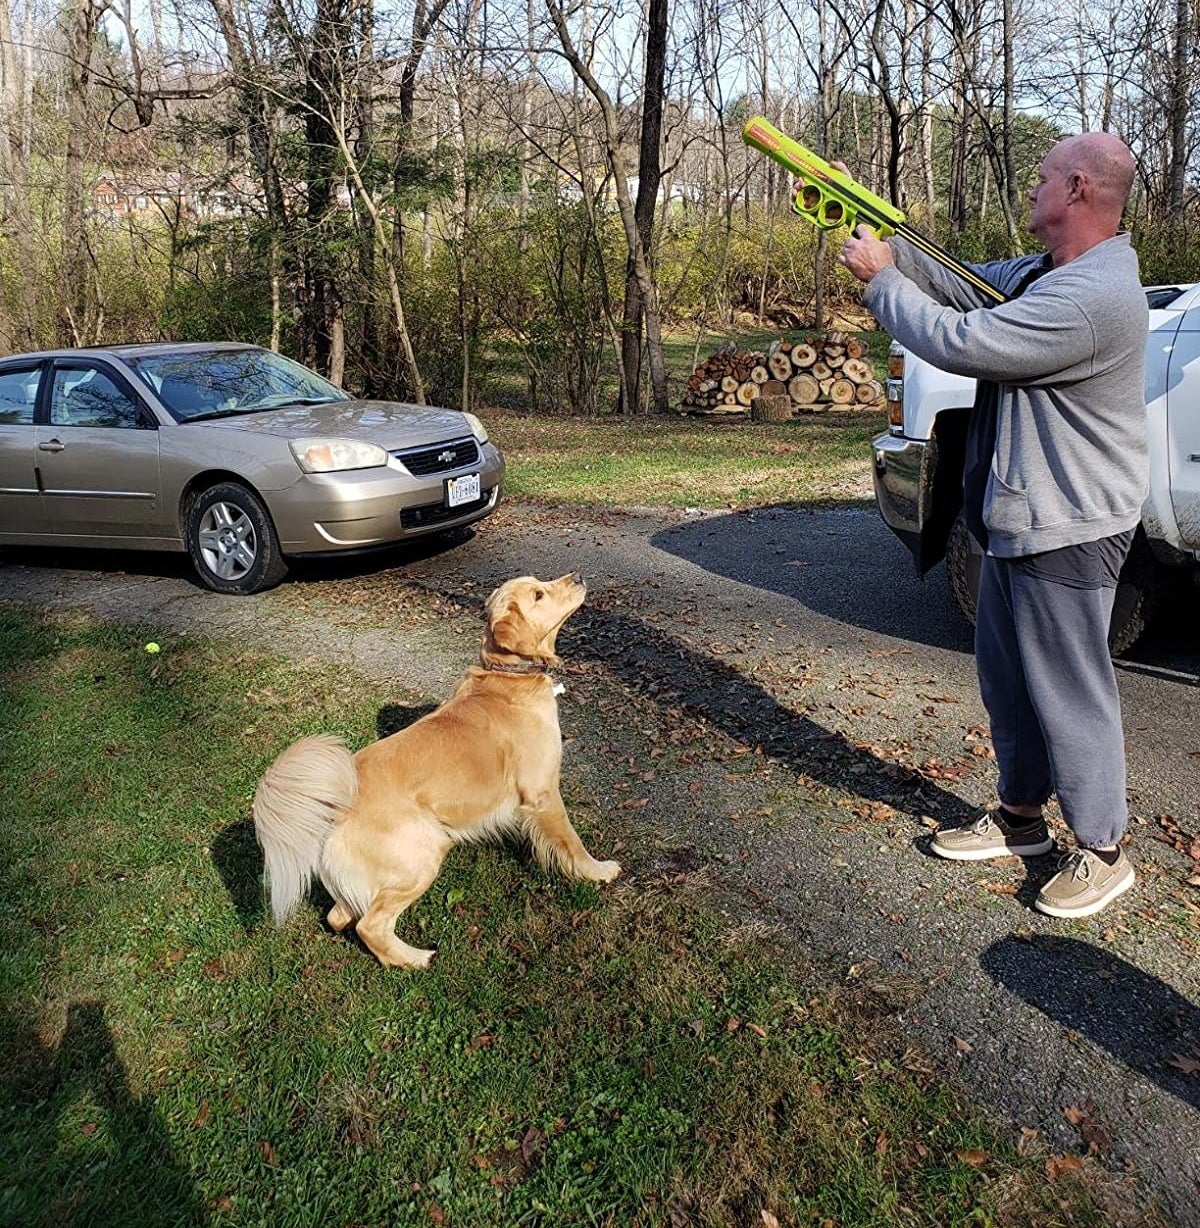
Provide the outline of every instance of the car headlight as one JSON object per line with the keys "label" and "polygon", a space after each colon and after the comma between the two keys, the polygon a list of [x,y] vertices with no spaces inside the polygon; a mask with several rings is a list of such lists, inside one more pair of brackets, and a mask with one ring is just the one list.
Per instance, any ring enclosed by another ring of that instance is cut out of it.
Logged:
{"label": "car headlight", "polygon": [[290,448],[301,469],[310,473],[322,473],[362,469],[385,466],[388,460],[388,454],[382,447],[371,443],[345,439],[305,438],[290,441]]}
{"label": "car headlight", "polygon": [[488,434],[486,429],[481,421],[475,414],[468,412],[464,412],[464,416],[471,428],[473,435],[480,444],[488,443]]}

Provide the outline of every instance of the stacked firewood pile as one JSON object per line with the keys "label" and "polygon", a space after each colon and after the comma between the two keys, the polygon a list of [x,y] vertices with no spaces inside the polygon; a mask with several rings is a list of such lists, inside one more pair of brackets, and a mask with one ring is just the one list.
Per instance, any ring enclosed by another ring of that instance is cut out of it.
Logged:
{"label": "stacked firewood pile", "polygon": [[851,408],[879,404],[885,391],[866,355],[865,343],[844,333],[833,330],[822,337],[811,337],[803,341],[776,340],[766,352],[739,350],[729,342],[703,362],[689,378],[680,409],[683,413],[708,415],[749,414],[756,420],[775,421],[790,417],[797,412],[819,412],[833,408]]}

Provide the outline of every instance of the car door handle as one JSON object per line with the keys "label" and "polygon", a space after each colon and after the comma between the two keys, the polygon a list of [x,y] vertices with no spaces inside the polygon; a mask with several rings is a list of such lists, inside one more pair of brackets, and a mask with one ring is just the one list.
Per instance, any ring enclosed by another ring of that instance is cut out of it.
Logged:
{"label": "car door handle", "polygon": [[39,450],[50,452],[61,452],[67,446],[57,439],[53,439],[48,441],[39,442],[37,446]]}

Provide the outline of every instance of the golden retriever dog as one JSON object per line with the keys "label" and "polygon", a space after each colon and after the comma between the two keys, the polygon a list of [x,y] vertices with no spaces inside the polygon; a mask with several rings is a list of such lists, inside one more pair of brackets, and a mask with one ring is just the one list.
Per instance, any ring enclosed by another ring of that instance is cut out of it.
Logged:
{"label": "golden retriever dog", "polygon": [[394,932],[399,915],[422,896],[435,880],[446,855],[454,845],[518,832],[528,837],[540,862],[579,879],[608,883],[621,872],[618,862],[593,859],[572,827],[559,792],[562,749],[555,686],[547,671],[560,660],[555,653],[558,631],[584,601],[587,586],[571,573],[548,583],[529,576],[510,580],[493,592],[486,603],[487,625],[479,658],[445,704],[405,729],[352,754],[339,739],[327,735],[304,738],[285,750],[261,778],[253,806],[254,825],[263,850],[273,915],[280,922],[296,907],[316,874],[335,901],[326,919],[335,932],[354,924],[359,937],[385,967],[426,968],[436,952],[411,947]]}

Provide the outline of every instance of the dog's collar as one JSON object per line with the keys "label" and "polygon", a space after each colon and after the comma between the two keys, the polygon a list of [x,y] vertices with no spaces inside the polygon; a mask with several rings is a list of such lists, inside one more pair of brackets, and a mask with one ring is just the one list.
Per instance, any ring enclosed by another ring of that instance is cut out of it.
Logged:
{"label": "dog's collar", "polygon": [[512,664],[485,661],[481,654],[479,661],[479,668],[489,672],[499,672],[520,675],[549,674],[549,663],[525,660]]}
{"label": "dog's collar", "polygon": [[[528,676],[540,674],[549,677],[549,666],[546,662],[523,661],[517,664],[491,663],[485,662],[481,654],[478,667],[487,672],[496,672]],[[564,693],[565,687],[562,683],[552,680],[552,694],[556,696]]]}

